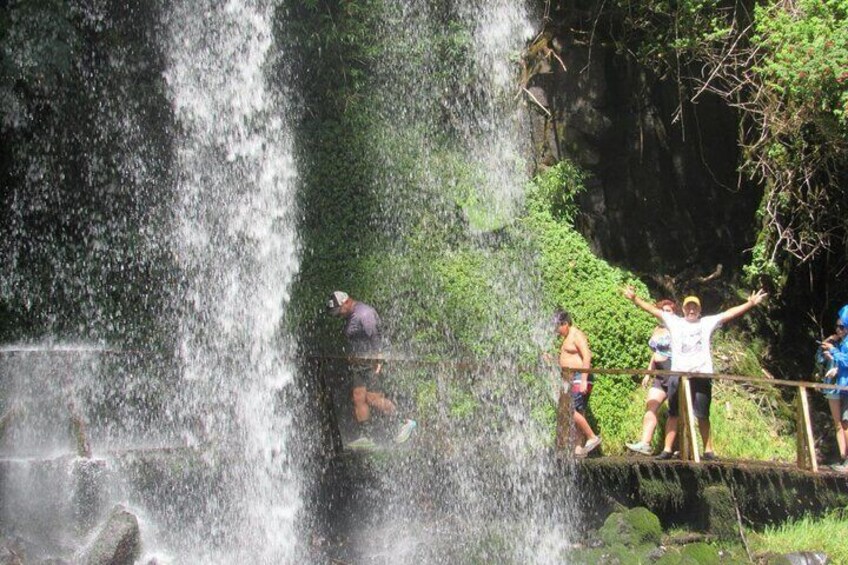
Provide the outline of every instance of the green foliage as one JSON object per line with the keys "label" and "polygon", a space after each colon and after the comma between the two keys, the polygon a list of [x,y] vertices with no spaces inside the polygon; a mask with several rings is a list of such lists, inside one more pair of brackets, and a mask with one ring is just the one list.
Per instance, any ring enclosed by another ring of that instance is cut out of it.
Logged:
{"label": "green foliage", "polygon": [[575,197],[585,190],[585,173],[569,160],[562,160],[534,179],[528,190],[528,200],[531,210],[539,212],[548,212],[555,221],[572,224],[578,212]]}
{"label": "green foliage", "polygon": [[704,45],[717,44],[729,37],[733,31],[732,20],[733,12],[724,0],[680,0],[673,2],[666,0],[615,0],[610,7],[611,15],[623,23],[617,37],[621,49],[634,52],[641,63],[663,74],[667,71],[679,69],[679,65],[695,59]]}
{"label": "green foliage", "polygon": [[[827,131],[841,137],[848,133],[848,0],[798,0],[790,11],[778,4],[759,4],[755,11],[756,33],[752,39],[769,53],[756,70],[761,73],[767,86],[783,96],[790,111],[804,110]],[[824,120],[833,120],[828,125]]]}
{"label": "green foliage", "polygon": [[[711,419],[714,444],[718,453],[733,458],[790,462],[795,458],[793,419],[793,407],[785,400],[779,387],[744,385],[720,381],[714,383]],[[757,340],[745,339],[733,332],[720,332],[714,337],[713,354],[716,372],[762,378],[763,372],[760,361],[764,354],[764,344]]]}

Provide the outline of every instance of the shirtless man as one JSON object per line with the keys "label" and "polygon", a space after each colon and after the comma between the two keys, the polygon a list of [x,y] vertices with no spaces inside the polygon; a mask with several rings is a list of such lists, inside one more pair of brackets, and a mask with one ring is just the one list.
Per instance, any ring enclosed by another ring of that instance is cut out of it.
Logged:
{"label": "shirtless man", "polygon": [[589,396],[592,389],[591,376],[589,372],[591,365],[591,354],[586,336],[582,331],[573,325],[569,312],[561,310],[556,312],[554,320],[557,334],[563,338],[558,361],[562,371],[563,385],[569,389],[569,395],[561,390],[559,399],[557,433],[557,447],[562,448],[566,445],[566,427],[569,427],[565,415],[568,409],[567,403],[571,403],[571,414],[574,425],[571,429],[571,441],[575,446],[575,456],[584,457],[601,444],[601,437],[595,434],[585,417]]}

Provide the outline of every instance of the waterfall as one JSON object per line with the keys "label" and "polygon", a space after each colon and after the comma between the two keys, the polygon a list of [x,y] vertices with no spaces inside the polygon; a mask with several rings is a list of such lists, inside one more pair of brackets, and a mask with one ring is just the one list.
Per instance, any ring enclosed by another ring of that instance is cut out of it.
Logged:
{"label": "waterfall", "polygon": [[[368,99],[358,110],[369,117],[368,148],[372,188],[382,210],[378,224],[385,238],[367,260],[389,264],[373,293],[395,336],[394,351],[413,357],[436,353],[448,363],[410,368],[406,378],[417,384],[403,390],[403,376],[397,388],[415,397],[423,424],[412,448],[427,462],[402,456],[379,477],[373,508],[358,502],[351,539],[351,554],[342,559],[399,563],[480,561],[558,563],[570,540],[572,519],[571,486],[544,446],[546,432],[532,414],[548,397],[535,406],[521,386],[522,372],[519,361],[528,352],[515,350],[540,333],[551,340],[533,276],[533,255],[504,253],[500,241],[512,242],[510,231],[523,210],[530,136],[517,63],[534,30],[523,2],[469,0],[451,3],[390,1],[382,2],[368,61]],[[428,324],[427,311],[459,312],[450,328]],[[478,370],[464,367],[457,354],[478,354],[486,365]],[[446,294],[454,283],[489,291]],[[462,302],[483,295],[483,304]],[[396,375],[405,368],[393,366]]]}
{"label": "waterfall", "polygon": [[[167,20],[171,22],[166,77],[180,133],[177,142],[177,230],[172,239],[178,263],[184,274],[184,299],[179,316],[179,338],[185,395],[190,412],[202,418],[201,441],[212,447],[224,468],[225,486],[212,498],[206,514],[225,541],[200,560],[210,562],[280,563],[293,561],[296,554],[296,525],[300,503],[299,484],[290,458],[291,416],[281,401],[293,378],[290,338],[280,332],[290,284],[297,265],[296,239],[292,225],[295,172],[287,129],[285,101],[269,88],[267,76],[272,65],[274,3],[260,0],[217,2],[176,1]],[[199,531],[201,539],[188,539],[184,551],[197,551],[211,531]]]}
{"label": "waterfall", "polygon": [[15,344],[0,348],[0,480],[0,542],[13,537],[27,558],[78,559],[113,505],[122,503],[140,519],[142,560],[169,563],[295,563],[301,551],[302,485],[294,460],[292,337],[283,329],[291,282],[298,265],[293,196],[296,177],[289,134],[287,100],[269,80],[281,60],[275,50],[276,3],[269,1],[111,3],[77,0],[57,3],[12,3],[2,37],[3,63],[13,79],[0,82],[4,152],[4,227],[0,255],[9,267],[0,280],[5,335]]}

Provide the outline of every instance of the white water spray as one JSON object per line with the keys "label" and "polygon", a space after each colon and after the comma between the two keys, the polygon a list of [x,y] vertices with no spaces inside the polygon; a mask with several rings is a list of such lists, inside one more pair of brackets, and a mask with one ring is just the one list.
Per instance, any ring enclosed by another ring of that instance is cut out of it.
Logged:
{"label": "white water spray", "polygon": [[[178,230],[173,239],[178,261],[185,274],[185,304],[180,316],[180,342],[187,403],[202,422],[203,441],[214,446],[218,465],[224,465],[225,484],[216,503],[220,512],[213,530],[225,530],[222,543],[202,559],[207,562],[283,563],[293,561],[297,552],[296,523],[300,506],[300,486],[288,457],[292,423],[280,396],[292,382],[293,371],[286,359],[289,339],[280,333],[290,283],[297,266],[296,240],[292,224],[294,169],[285,120],[286,107],[268,86],[269,54],[273,41],[274,3],[260,1],[220,2],[176,2],[173,8],[167,80],[181,133],[178,143]],[[195,549],[206,540],[188,540]]]}

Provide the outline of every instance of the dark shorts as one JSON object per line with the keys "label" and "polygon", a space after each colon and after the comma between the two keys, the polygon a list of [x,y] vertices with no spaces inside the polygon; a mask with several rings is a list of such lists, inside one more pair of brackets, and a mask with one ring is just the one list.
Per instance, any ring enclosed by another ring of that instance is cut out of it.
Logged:
{"label": "dark shorts", "polygon": [[374,371],[374,367],[369,364],[352,364],[350,368],[352,387],[357,388],[365,387],[368,391],[381,392],[380,380]]}
{"label": "dark shorts", "polygon": [[712,379],[704,379],[694,378],[690,380],[694,415],[700,419],[709,419],[712,394]]}
{"label": "dark shorts", "polygon": [[668,410],[668,415],[674,417],[679,416],[679,397],[678,393],[679,385],[679,376],[663,376],[661,377],[655,377],[651,387],[663,390],[667,394]]}
{"label": "dark shorts", "polygon": [[579,390],[579,384],[572,384],[570,391],[572,403],[572,410],[584,415],[588,407],[588,401],[592,390],[593,384],[590,382],[585,393],[581,393]]}

